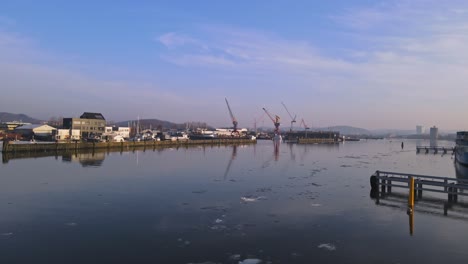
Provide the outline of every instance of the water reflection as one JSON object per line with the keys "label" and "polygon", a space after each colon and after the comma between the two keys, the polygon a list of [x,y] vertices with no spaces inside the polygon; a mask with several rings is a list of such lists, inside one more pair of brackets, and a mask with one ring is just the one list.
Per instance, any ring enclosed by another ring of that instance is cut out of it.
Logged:
{"label": "water reflection", "polygon": [[233,162],[236,157],[237,153],[237,146],[235,145],[233,146],[232,147],[232,154],[225,171],[223,178],[223,180],[226,180],[228,174],[230,169]]}
{"label": "water reflection", "polygon": [[279,159],[279,153],[281,142],[280,140],[273,140],[274,148],[274,155],[275,161],[278,161]]}
{"label": "water reflection", "polygon": [[102,166],[103,163],[106,156],[106,152],[93,152],[89,153],[78,153],[70,154],[72,153],[67,153],[62,156],[62,161],[65,162],[76,162],[80,163],[83,167],[98,167]]}

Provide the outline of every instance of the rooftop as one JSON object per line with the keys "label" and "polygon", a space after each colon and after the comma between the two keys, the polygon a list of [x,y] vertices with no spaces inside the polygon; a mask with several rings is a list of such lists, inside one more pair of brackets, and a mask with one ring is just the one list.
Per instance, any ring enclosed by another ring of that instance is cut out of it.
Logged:
{"label": "rooftop", "polygon": [[105,120],[105,119],[101,113],[94,113],[88,112],[84,112],[80,117],[80,118],[87,119],[98,119]]}

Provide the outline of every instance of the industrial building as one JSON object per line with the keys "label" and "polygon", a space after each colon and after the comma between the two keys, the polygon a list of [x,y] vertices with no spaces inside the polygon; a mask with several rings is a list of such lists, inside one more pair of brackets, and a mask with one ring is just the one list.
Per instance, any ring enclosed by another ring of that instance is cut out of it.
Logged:
{"label": "industrial building", "polygon": [[55,134],[56,128],[53,127],[48,125],[35,124],[31,124],[29,125],[25,125],[17,127],[12,132],[22,135],[22,137],[30,139],[36,138],[35,139],[49,140],[53,138],[51,137]]}
{"label": "industrial building", "polygon": [[424,127],[420,125],[417,125],[416,128],[416,134],[418,135],[422,135],[424,131],[423,132]]}
{"label": "industrial building", "polygon": [[106,123],[104,116],[100,113],[85,112],[78,118],[63,118],[63,128],[66,129],[79,130],[82,138],[86,138],[97,137],[101,136],[105,131]]}

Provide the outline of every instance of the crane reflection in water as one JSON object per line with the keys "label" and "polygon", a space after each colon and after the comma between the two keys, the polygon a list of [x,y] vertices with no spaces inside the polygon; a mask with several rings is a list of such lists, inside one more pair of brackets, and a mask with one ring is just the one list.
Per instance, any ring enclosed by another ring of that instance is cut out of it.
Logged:
{"label": "crane reflection in water", "polygon": [[232,154],[225,171],[223,178],[223,180],[226,180],[228,174],[230,170],[232,164],[237,155],[237,147],[235,144],[232,148]]}

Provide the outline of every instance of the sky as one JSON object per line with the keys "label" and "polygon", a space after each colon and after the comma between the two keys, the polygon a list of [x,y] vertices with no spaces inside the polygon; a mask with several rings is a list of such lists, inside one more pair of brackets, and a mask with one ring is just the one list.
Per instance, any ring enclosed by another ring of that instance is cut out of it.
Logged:
{"label": "sky", "polygon": [[101,112],[107,120],[118,121],[140,118],[155,118],[181,123],[189,121],[203,121],[215,126],[229,126],[231,122],[225,100],[226,96],[241,127],[252,127],[256,119],[258,126],[270,126],[272,122],[264,115],[262,108],[281,117],[282,126],[288,126],[290,119],[282,104],[286,105],[292,114],[312,127],[324,127],[336,125],[350,125],[370,129],[415,129],[415,125],[436,126],[442,129],[468,129],[466,116],[468,92],[468,1],[370,1],[360,0],[338,1],[299,0],[293,1],[175,1],[39,1],[5,0],[0,3],[0,112],[22,113],[44,120],[54,117],[76,117],[85,112]]}

